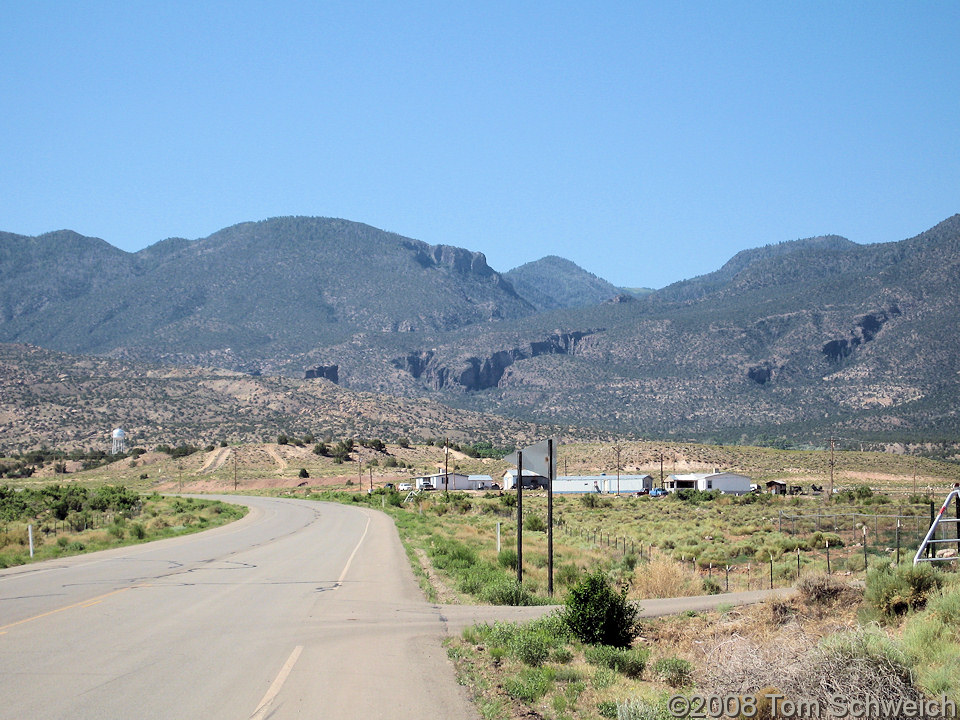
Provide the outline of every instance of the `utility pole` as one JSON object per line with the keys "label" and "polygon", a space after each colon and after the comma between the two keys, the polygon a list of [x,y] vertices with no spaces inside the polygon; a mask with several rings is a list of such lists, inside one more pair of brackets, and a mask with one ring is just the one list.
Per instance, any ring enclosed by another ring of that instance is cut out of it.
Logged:
{"label": "utility pole", "polygon": [[449,476],[448,471],[449,449],[449,443],[448,438],[445,438],[445,444],[444,451],[445,455],[444,470],[444,477],[445,493],[449,493]]}
{"label": "utility pole", "polygon": [[830,471],[830,487],[828,497],[828,502],[832,502],[832,498],[834,490],[834,475],[835,459],[834,455],[835,449],[835,441],[832,436],[830,439],[830,445],[831,449],[829,465]]}
{"label": "utility pole", "polygon": [[234,448],[233,455],[234,482],[234,490],[237,491],[238,487],[238,476],[237,471],[238,463],[237,452]]}
{"label": "utility pole", "polygon": [[616,457],[617,486],[617,495],[621,494],[620,493],[620,483],[621,461],[621,454],[624,449],[624,445],[621,443],[616,443],[613,447]]}
{"label": "utility pole", "polygon": [[659,455],[660,473],[660,488],[663,489],[664,487],[664,453],[661,451]]}
{"label": "utility pole", "polygon": [[178,459],[178,467],[179,487],[179,491],[181,494],[183,489],[182,482],[182,461]]}
{"label": "utility pole", "polygon": [[917,472],[918,456],[914,455],[913,472],[913,493],[915,497],[917,493]]}
{"label": "utility pole", "polygon": [[517,581],[518,585],[522,585],[522,524],[523,520],[522,509],[522,491],[523,489],[522,476],[523,465],[522,460],[522,451],[517,449],[517,482],[516,486],[517,490]]}
{"label": "utility pole", "polygon": [[554,454],[556,450],[553,439],[547,439],[548,451],[548,518],[547,522],[548,532],[548,594],[551,598],[554,592],[553,581],[553,559],[554,554],[553,543],[553,492],[554,470]]}

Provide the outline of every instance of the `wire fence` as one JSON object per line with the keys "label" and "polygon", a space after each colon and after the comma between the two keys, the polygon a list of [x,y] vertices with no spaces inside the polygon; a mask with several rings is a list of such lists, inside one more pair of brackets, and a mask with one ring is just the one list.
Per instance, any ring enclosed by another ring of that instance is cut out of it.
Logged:
{"label": "wire fence", "polygon": [[[692,552],[686,554],[676,549],[668,553],[653,545],[598,528],[571,527],[561,521],[556,527],[566,536],[622,556],[633,555],[641,562],[655,558],[668,558],[678,561],[692,573],[699,575],[705,582],[705,587],[711,592],[732,592],[791,586],[805,574],[820,573],[854,575],[861,574],[879,559],[898,564],[911,561],[931,523],[929,505],[898,506],[896,513],[843,512],[821,511],[804,513],[779,510],[778,529],[786,536],[806,536],[802,545],[791,551],[758,553],[752,559],[730,558],[716,562]],[[811,546],[810,538],[816,539],[816,546]],[[960,539],[957,548],[960,554]]]}
{"label": "wire fence", "polygon": [[[869,513],[853,510],[844,513],[843,508],[833,509],[822,508],[815,511],[803,512],[778,511],[778,531],[793,536],[804,535],[809,536],[816,532],[832,533],[846,543],[853,544],[867,542],[873,545],[891,545],[896,542],[919,546],[933,521],[936,510],[934,502],[922,505],[898,505],[895,512],[885,513]],[[944,539],[958,539],[957,549],[960,553],[960,524],[954,524],[952,530],[944,530],[953,535],[942,535]],[[960,506],[955,511],[960,518]]]}

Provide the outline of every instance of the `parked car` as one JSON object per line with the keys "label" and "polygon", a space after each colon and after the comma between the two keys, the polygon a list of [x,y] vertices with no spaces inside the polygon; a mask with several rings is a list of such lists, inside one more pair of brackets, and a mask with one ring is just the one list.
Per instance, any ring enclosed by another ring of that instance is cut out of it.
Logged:
{"label": "parked car", "polygon": [[393,483],[387,483],[383,486],[385,490],[394,490],[394,486],[395,487]]}
{"label": "parked car", "polygon": [[667,491],[663,489],[659,488],[655,488],[650,491],[650,497],[661,497],[667,495]]}
{"label": "parked car", "polygon": [[399,483],[397,486],[397,490],[401,492],[408,492],[414,489],[412,483]]}
{"label": "parked car", "polygon": [[426,491],[431,491],[435,489],[433,483],[428,481],[426,481],[421,484],[420,489]]}

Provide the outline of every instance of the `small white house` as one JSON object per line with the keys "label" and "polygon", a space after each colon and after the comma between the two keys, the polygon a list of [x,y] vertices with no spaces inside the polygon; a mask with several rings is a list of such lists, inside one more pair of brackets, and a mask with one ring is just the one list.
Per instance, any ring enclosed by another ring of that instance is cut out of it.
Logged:
{"label": "small white house", "polygon": [[483,487],[479,487],[477,481],[471,481],[469,476],[452,472],[447,474],[441,472],[416,478],[416,485],[417,489],[422,489],[428,483],[436,490],[447,490],[454,491],[483,489]]}
{"label": "small white house", "polygon": [[473,490],[486,490],[491,488],[493,484],[493,478],[489,475],[468,475],[468,482]]}
{"label": "small white house", "polygon": [[724,494],[742,495],[750,493],[752,480],[748,477],[737,473],[721,472],[697,473],[670,475],[665,483],[667,492],[674,492],[685,489],[693,489],[703,491],[717,490]]}

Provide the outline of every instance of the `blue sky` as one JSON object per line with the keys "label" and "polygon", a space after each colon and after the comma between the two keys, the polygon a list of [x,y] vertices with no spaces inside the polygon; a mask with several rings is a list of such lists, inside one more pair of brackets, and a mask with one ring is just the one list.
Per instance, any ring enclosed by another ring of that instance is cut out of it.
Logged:
{"label": "blue sky", "polygon": [[656,287],[715,270],[740,249],[832,232],[862,243],[903,240],[960,211],[960,2],[461,2],[44,2],[5,0],[0,5],[0,230],[32,235],[66,227],[132,251],[171,236],[199,238],[238,222],[291,214],[344,217],[432,243],[446,243],[484,252],[493,268],[503,271],[549,254],[560,255],[619,285]]}

